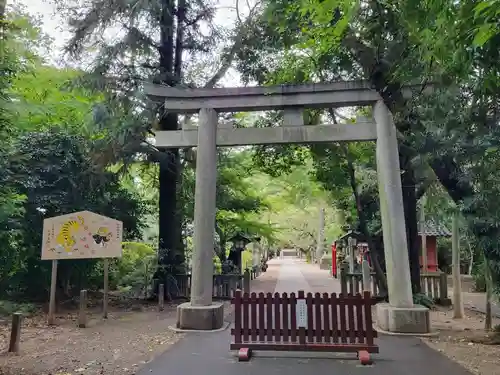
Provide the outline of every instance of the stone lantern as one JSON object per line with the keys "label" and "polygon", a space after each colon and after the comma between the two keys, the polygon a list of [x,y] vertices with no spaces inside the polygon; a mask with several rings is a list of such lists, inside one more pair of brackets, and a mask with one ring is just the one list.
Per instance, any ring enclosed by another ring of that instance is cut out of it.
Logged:
{"label": "stone lantern", "polygon": [[241,270],[242,263],[241,260],[241,255],[242,251],[244,251],[246,247],[252,240],[240,232],[238,232],[228,240],[233,243],[233,245],[230,250],[229,257],[228,255],[228,260],[231,261],[234,266],[235,270]]}

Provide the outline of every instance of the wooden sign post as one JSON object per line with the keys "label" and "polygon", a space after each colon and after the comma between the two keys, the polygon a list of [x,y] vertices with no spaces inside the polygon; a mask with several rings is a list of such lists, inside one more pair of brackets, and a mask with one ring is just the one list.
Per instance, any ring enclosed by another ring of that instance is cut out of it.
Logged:
{"label": "wooden sign post", "polygon": [[109,258],[120,258],[122,253],[123,222],[87,211],[82,211],[74,213],[45,219],[43,227],[43,238],[41,260],[53,260],[52,268],[48,323],[55,324],[55,303],[58,260],[70,259],[104,258],[104,281],[103,314],[107,319],[108,309],[109,267]]}
{"label": "wooden sign post", "polygon": [[108,317],[108,304],[109,282],[109,262],[108,258],[104,258],[103,261],[104,276],[103,295],[103,318],[107,319]]}
{"label": "wooden sign post", "polygon": [[55,322],[55,308],[56,310],[55,301],[56,291],[57,271],[58,261],[59,260],[56,259],[52,260],[52,265],[50,293],[49,305],[48,322],[49,325],[53,325]]}

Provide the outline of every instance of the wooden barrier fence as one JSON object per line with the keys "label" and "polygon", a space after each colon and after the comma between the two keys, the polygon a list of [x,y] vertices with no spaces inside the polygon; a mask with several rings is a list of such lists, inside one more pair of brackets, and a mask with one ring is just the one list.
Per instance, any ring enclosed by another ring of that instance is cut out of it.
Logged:
{"label": "wooden barrier fence", "polygon": [[[448,296],[447,274],[441,272],[434,273],[420,274],[421,288],[421,292],[438,304],[446,306],[450,305],[451,301]],[[340,268],[339,273],[339,277],[341,284],[341,289],[343,293],[347,293],[354,294],[363,292],[362,273],[349,273],[346,269]],[[372,272],[371,275],[371,293],[376,300],[380,298],[379,290],[376,278],[376,274]]]}
{"label": "wooden barrier fence", "polygon": [[[260,270],[247,269],[242,275],[235,274],[213,275],[213,299],[228,300],[232,298],[236,289],[243,289],[248,292],[250,291],[249,286],[250,280],[254,279],[260,275]],[[176,275],[177,287],[177,293],[171,293],[179,298],[190,298],[191,286],[191,274]]]}
{"label": "wooden barrier fence", "polygon": [[369,363],[369,353],[378,353],[379,349],[374,340],[377,336],[377,332],[373,329],[371,309],[374,301],[369,292],[354,295],[309,293],[305,296],[304,291],[289,294],[269,293],[242,293],[239,289],[232,300],[234,306],[235,316],[234,328],[230,331],[234,339],[230,346],[230,350],[310,351],[333,352],[352,352],[357,353],[362,363]]}

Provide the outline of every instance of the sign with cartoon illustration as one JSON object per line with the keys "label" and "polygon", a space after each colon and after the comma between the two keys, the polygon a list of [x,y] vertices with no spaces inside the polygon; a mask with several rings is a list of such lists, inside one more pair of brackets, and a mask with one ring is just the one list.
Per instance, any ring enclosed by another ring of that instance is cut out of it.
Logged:
{"label": "sign with cartoon illustration", "polygon": [[76,212],[76,213],[44,219],[43,232],[43,239],[41,260],[101,258],[106,258],[121,257],[122,253],[122,240],[123,226],[122,222],[87,211]]}

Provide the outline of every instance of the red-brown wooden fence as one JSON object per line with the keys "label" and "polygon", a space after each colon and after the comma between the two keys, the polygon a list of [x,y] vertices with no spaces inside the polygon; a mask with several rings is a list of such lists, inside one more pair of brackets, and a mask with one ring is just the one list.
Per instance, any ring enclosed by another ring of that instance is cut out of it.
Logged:
{"label": "red-brown wooden fence", "polygon": [[[374,340],[377,336],[377,332],[373,329],[371,309],[374,301],[369,292],[353,295],[309,293],[305,296],[304,291],[299,291],[297,297],[294,292],[290,294],[254,293],[248,294],[237,290],[232,300],[235,311],[235,317],[234,328],[230,331],[234,339],[230,346],[230,350],[238,350],[307,351],[335,352],[378,353],[379,349]],[[297,309],[307,313],[297,322]],[[299,309],[297,301],[305,300],[305,312],[302,301]],[[305,326],[297,327],[298,323]]]}

